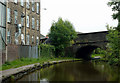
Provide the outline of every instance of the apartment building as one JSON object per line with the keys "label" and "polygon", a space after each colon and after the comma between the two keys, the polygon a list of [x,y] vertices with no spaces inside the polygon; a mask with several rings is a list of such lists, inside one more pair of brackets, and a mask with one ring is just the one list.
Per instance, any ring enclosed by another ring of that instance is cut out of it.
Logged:
{"label": "apartment building", "polygon": [[39,1],[31,0],[8,0],[6,3],[6,43],[9,44],[24,45],[37,45],[39,44],[40,34],[40,1],[38,0]]}

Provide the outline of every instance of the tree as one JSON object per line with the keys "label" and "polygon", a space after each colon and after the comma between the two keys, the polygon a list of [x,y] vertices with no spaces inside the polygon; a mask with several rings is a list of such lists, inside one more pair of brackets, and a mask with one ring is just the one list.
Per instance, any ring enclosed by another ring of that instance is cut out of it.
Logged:
{"label": "tree", "polygon": [[118,21],[118,26],[116,28],[119,32],[120,30],[120,1],[110,1],[112,2],[108,2],[108,4],[111,8],[112,6],[112,11],[116,12],[114,13],[113,13],[112,17],[114,18],[112,19],[117,19]]}
{"label": "tree", "polygon": [[110,54],[108,56],[108,60],[110,64],[112,64],[119,65],[120,63],[120,59],[119,61],[120,55],[120,1],[110,1],[112,2],[108,2],[108,4],[111,8],[112,6],[112,11],[116,12],[114,13],[113,13],[112,17],[114,18],[112,19],[117,19],[118,21],[118,26],[116,27],[109,27],[109,25],[107,25],[107,26],[109,33],[107,36],[108,42],[109,40],[108,47],[108,52],[106,53]]}
{"label": "tree", "polygon": [[64,55],[64,51],[66,47],[70,46],[70,41],[71,41],[77,37],[77,34],[74,29],[72,24],[68,21],[67,20],[63,21],[62,18],[59,18],[57,22],[53,22],[51,27],[50,30],[49,37],[51,41],[51,44],[55,46],[55,54],[57,58],[59,55],[63,56]]}

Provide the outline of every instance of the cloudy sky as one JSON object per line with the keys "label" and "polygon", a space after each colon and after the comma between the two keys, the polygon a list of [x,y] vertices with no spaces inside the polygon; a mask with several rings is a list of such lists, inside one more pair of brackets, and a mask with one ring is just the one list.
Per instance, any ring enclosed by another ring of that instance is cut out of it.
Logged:
{"label": "cloudy sky", "polygon": [[113,20],[111,16],[113,12],[112,12],[111,8],[107,6],[107,2],[110,0],[41,0],[41,34],[46,35],[48,34],[50,28],[53,21],[57,21],[59,17],[61,17],[65,20],[66,19],[70,21],[74,26],[75,30],[78,32],[83,32],[83,33],[99,31],[105,31],[106,29],[106,24],[109,24],[111,26],[117,26],[117,20]]}

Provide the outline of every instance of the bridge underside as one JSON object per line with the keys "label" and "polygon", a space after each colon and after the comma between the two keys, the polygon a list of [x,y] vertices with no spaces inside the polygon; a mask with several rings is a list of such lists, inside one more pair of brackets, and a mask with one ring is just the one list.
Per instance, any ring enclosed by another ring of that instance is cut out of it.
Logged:
{"label": "bridge underside", "polygon": [[100,46],[90,45],[86,45],[88,46],[83,46],[79,48],[78,49],[76,53],[76,57],[75,55],[76,58],[81,58],[85,60],[91,60],[91,55],[94,50]]}

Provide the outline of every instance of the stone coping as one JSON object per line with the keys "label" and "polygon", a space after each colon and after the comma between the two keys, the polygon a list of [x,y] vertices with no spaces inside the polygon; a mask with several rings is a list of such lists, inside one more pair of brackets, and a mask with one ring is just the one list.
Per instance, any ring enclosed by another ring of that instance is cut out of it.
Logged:
{"label": "stone coping", "polygon": [[8,81],[7,82],[12,78],[10,77],[14,76],[14,80],[16,80],[22,77],[22,76],[34,71],[38,69],[40,69],[50,65],[56,64],[64,62],[69,62],[80,61],[82,60],[58,60],[60,61],[56,61],[44,62],[43,64],[37,63],[33,64],[20,67],[11,69],[7,69],[7,70],[0,71],[0,81],[4,81],[2,82],[6,81],[4,82]]}

